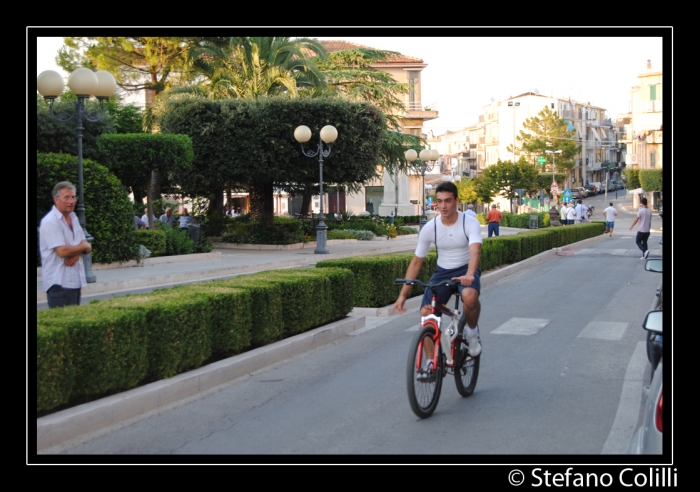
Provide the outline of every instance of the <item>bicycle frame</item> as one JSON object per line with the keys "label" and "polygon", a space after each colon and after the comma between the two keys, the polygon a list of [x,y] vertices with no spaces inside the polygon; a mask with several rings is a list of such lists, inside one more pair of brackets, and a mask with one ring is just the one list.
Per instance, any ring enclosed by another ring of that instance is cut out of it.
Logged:
{"label": "bicycle frame", "polygon": [[[446,368],[453,369],[455,365],[454,360],[455,345],[458,345],[463,339],[458,328],[458,324],[462,313],[458,310],[459,300],[458,293],[455,302],[455,311],[450,310],[445,304],[437,302],[437,297],[434,291],[431,300],[431,313],[426,316],[421,316],[421,328],[427,326],[432,326],[436,332],[433,338],[434,345],[433,356],[433,367],[438,367],[438,359],[441,350],[445,350],[443,347],[443,332],[441,328],[441,315],[444,314],[452,319],[448,327],[444,343],[449,344],[449,354],[446,350]],[[424,353],[423,346],[423,340],[419,345],[419,350],[420,356],[416,362],[416,369],[420,370],[422,359]]]}

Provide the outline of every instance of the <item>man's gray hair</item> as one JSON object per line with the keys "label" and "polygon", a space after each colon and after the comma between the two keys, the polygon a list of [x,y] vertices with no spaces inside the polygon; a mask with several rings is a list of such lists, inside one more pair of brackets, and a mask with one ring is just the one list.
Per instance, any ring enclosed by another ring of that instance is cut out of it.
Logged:
{"label": "man's gray hair", "polygon": [[165,212],[170,211],[171,211],[173,210],[169,207],[168,206],[165,210]]}
{"label": "man's gray hair", "polygon": [[76,193],[76,188],[71,182],[65,181],[64,181],[57,183],[54,187],[52,192],[52,196],[55,198],[59,197],[60,195],[61,190],[68,188],[74,193]]}
{"label": "man's gray hair", "polygon": [[471,204],[468,204],[467,208],[473,210],[474,207],[473,204],[469,203]]}

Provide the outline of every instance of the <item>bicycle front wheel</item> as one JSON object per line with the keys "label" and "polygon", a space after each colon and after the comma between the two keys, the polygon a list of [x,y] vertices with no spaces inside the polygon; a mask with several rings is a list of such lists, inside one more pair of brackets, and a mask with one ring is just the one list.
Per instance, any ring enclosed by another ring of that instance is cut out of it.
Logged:
{"label": "bicycle front wheel", "polygon": [[416,415],[421,418],[429,417],[434,411],[437,406],[440,395],[443,375],[444,360],[442,356],[438,357],[438,367],[433,367],[427,363],[433,361],[433,353],[426,354],[424,348],[427,339],[429,347],[433,346],[433,338],[435,334],[435,328],[431,326],[425,326],[420,329],[414,337],[409,351],[407,365],[407,387],[408,397],[411,408]]}
{"label": "bicycle front wheel", "polygon": [[456,387],[461,396],[466,397],[471,395],[474,391],[478,378],[481,353],[478,357],[469,356],[469,349],[467,343],[462,339],[455,346],[455,365],[454,374]]}

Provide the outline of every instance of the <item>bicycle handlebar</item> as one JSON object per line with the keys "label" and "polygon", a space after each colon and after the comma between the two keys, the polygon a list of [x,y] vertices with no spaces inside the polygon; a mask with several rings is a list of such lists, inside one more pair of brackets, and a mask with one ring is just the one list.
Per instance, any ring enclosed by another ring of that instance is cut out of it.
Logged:
{"label": "bicycle handlebar", "polygon": [[431,290],[441,286],[456,287],[460,285],[460,280],[453,280],[443,281],[438,283],[432,284],[428,284],[421,281],[417,279],[413,279],[397,278],[395,281],[395,285],[404,285],[402,284],[412,285],[417,284]]}

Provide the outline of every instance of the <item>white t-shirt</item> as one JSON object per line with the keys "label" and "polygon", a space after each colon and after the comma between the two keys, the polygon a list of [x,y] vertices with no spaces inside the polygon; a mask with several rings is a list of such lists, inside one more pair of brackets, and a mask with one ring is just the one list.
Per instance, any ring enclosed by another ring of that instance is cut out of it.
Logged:
{"label": "white t-shirt", "polygon": [[561,219],[563,220],[567,219],[567,215],[569,208],[565,203],[561,208],[560,213],[561,211]]}
{"label": "white t-shirt", "polygon": [[575,220],[581,220],[585,218],[586,216],[586,212],[589,208],[585,205],[583,204],[579,204],[575,207],[575,211],[576,215]]}
{"label": "white t-shirt", "polygon": [[609,206],[603,211],[605,215],[605,220],[608,222],[614,222],[615,218],[616,215],[617,217],[617,212],[615,208],[611,206]]}
{"label": "white t-shirt", "polygon": [[[438,266],[447,269],[456,268],[468,264],[470,258],[469,247],[470,243],[483,243],[480,224],[477,219],[457,210],[458,217],[454,224],[445,227],[442,223],[442,216],[438,215],[426,223],[420,231],[415,256],[425,258],[432,244],[436,244],[438,252]],[[437,240],[435,238],[437,229]]]}
{"label": "white t-shirt", "polygon": [[574,220],[576,216],[576,214],[574,208],[575,207],[569,207],[567,211],[567,220]]}
{"label": "white t-shirt", "polygon": [[469,215],[473,217],[476,218],[476,214],[473,210],[469,209],[465,212],[468,216]]}

